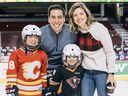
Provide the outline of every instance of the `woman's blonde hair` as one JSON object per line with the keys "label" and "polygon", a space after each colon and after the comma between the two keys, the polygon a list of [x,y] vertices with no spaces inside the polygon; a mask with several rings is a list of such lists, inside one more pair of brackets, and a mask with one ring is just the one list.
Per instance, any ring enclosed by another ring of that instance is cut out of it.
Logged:
{"label": "woman's blonde hair", "polygon": [[84,3],[74,3],[71,7],[69,11],[69,20],[70,26],[70,30],[74,32],[77,32],[77,27],[78,27],[75,23],[73,19],[73,14],[74,10],[78,8],[82,8],[85,12],[87,16],[87,26],[89,26],[93,23],[91,22],[94,22],[94,19],[91,13],[90,12],[90,11]]}

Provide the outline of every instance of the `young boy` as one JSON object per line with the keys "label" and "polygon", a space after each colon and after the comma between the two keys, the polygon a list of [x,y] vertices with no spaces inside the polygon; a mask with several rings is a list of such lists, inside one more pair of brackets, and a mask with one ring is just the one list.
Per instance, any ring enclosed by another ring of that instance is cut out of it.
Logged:
{"label": "young boy", "polygon": [[47,72],[48,60],[47,56],[45,52],[41,50],[37,50],[41,42],[41,32],[40,28],[35,25],[28,25],[24,27],[22,31],[22,35],[23,47],[18,49],[11,54],[9,60],[7,74],[7,81],[6,92],[7,94],[11,94],[13,96],[17,96],[17,92],[18,94],[18,96],[41,96],[42,94],[42,89],[46,87],[47,87],[47,77],[46,79]]}
{"label": "young boy", "polygon": [[52,90],[52,92],[57,92],[58,88],[60,85],[61,84],[62,84],[61,89],[60,87],[61,91],[59,90],[60,91],[59,96],[80,96],[81,85],[81,81],[83,76],[83,68],[80,66],[81,62],[81,52],[80,48],[77,45],[73,44],[69,44],[65,46],[63,50],[63,65],[58,67],[57,68],[55,71],[53,71],[54,74],[52,80],[51,78],[50,83],[52,86],[51,85],[50,90]]}

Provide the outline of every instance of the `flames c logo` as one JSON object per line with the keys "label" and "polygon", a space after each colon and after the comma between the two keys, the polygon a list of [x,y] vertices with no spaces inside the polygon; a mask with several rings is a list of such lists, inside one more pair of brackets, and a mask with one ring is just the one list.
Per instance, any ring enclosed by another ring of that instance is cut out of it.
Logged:
{"label": "flames c logo", "polygon": [[23,67],[23,74],[24,78],[29,79],[37,79],[39,77],[40,73],[40,71],[34,72],[34,69],[37,67],[39,70],[41,66],[41,63],[39,61],[36,61],[32,62],[27,62],[24,64],[23,65],[22,69]]}

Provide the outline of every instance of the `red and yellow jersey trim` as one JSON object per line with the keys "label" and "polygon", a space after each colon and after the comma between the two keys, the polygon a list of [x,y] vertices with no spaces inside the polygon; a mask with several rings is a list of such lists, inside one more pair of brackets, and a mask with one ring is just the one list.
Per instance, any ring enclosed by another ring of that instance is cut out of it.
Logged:
{"label": "red and yellow jersey trim", "polygon": [[28,85],[36,85],[41,83],[42,81],[42,79],[30,82],[22,81],[24,80],[17,79],[17,81],[19,84]]}
{"label": "red and yellow jersey trim", "polygon": [[27,96],[28,94],[28,96],[39,95],[43,93],[39,91],[32,91],[28,92],[20,90],[19,89],[19,94]]}

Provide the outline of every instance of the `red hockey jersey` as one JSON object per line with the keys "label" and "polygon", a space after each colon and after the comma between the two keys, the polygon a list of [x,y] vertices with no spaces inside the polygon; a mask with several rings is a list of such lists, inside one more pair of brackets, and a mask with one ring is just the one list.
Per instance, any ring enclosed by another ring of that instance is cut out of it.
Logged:
{"label": "red hockey jersey", "polygon": [[35,52],[29,52],[26,54],[22,48],[20,48],[18,49],[11,54],[9,60],[7,74],[7,84],[10,85],[16,85],[18,87],[19,91],[18,90],[19,96],[41,96],[42,92],[42,90],[39,90],[43,88],[41,87],[47,87],[47,75],[48,59],[47,55],[44,51],[40,50],[36,50]]}

